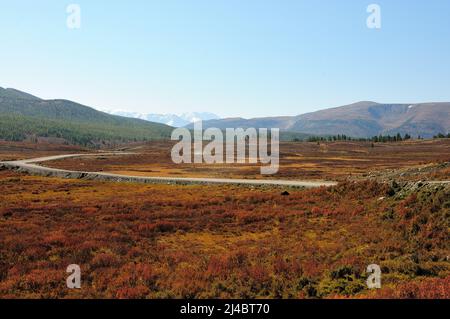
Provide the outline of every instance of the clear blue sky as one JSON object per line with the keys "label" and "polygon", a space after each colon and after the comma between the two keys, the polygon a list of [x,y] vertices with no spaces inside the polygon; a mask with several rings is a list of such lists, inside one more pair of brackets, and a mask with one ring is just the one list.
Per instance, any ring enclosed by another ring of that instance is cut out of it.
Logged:
{"label": "clear blue sky", "polygon": [[[450,0],[368,0],[162,0],[129,1],[77,0],[68,1],[56,0],[2,0],[0,10],[0,86],[17,88],[45,98],[66,98],[99,108],[160,113],[178,113],[192,111],[209,111],[224,116],[243,116],[294,115],[362,100],[394,102],[450,101]],[[66,27],[66,6],[77,2],[81,7],[81,30],[71,30]],[[381,6],[382,26],[380,30],[368,29],[366,7],[374,2]]]}

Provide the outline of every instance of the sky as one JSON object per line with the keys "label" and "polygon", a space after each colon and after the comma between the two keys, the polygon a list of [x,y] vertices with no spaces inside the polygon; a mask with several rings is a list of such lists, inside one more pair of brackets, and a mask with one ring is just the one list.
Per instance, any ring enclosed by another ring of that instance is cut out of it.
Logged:
{"label": "sky", "polygon": [[[147,113],[213,112],[223,117],[249,117],[295,115],[363,100],[391,103],[411,103],[431,101],[450,101],[450,0],[368,0],[151,0],[116,1],[94,0],[18,0],[12,1],[0,0],[0,87],[12,87],[47,99],[64,98],[100,109],[117,109]],[[381,10],[381,29],[367,28],[367,6],[377,3]],[[68,29],[66,8],[71,4],[78,4],[81,10],[80,29]]]}

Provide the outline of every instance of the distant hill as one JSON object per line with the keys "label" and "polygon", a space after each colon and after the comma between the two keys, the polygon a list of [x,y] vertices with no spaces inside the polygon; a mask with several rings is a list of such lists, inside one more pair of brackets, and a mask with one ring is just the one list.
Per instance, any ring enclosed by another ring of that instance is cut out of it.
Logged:
{"label": "distant hill", "polygon": [[128,118],[107,114],[86,106],[67,100],[45,100],[17,90],[0,88],[0,139],[20,141],[29,138],[36,138],[40,137],[61,139],[74,144],[87,145],[96,145],[170,138],[172,127],[162,124],[149,122],[144,120]]}
{"label": "distant hill", "polygon": [[153,122],[160,123],[175,127],[182,127],[190,124],[196,121],[203,120],[219,119],[219,117],[215,114],[207,112],[198,112],[184,113],[179,115],[171,114],[161,114],[147,113],[131,112],[119,110],[102,110],[109,114],[117,115],[126,117],[135,118],[141,119]]}
{"label": "distant hill", "polygon": [[[20,140],[41,138],[58,139],[64,142],[88,146],[108,145],[133,141],[142,141],[160,139],[168,139],[173,129],[171,126],[132,117],[142,117],[138,114],[123,114],[125,117],[105,113],[68,100],[44,100],[30,94],[13,89],[0,89],[0,139],[20,141]],[[232,128],[280,128],[282,140],[301,139],[313,135],[333,135],[344,134],[351,137],[371,137],[377,135],[408,134],[414,136],[431,137],[439,133],[450,134],[450,103],[386,104],[366,101],[296,116],[271,117],[248,119],[238,118],[216,119],[203,121],[203,127]],[[181,120],[190,122],[216,116],[209,113],[186,113]],[[176,124],[172,122],[173,126],[181,126],[181,122]],[[149,113],[144,119],[152,119]],[[192,123],[186,126],[192,129]]]}
{"label": "distant hill", "polygon": [[450,133],[450,103],[389,104],[382,104],[374,102],[365,101],[296,116],[257,118],[252,119],[234,118],[207,121],[203,123],[204,128],[217,127],[223,129],[229,127],[252,127],[259,128],[264,127],[269,128],[278,127],[281,131],[302,133],[312,135],[334,135],[343,134],[353,137],[370,137],[381,134],[409,134],[414,137],[420,136],[429,138],[439,133]]}

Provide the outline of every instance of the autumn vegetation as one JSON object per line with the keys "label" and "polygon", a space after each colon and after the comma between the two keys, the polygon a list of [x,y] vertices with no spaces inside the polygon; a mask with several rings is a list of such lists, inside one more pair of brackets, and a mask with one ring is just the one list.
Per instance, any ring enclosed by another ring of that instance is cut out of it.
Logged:
{"label": "autumn vegetation", "polygon": [[[306,189],[263,187],[146,185],[38,177],[5,170],[0,172],[0,298],[450,298],[449,230],[450,226],[450,186],[443,184],[415,184],[414,188],[403,188],[401,183],[384,182],[374,179],[342,180],[339,185],[331,188]],[[66,267],[71,264],[79,264],[82,272],[82,289],[69,290],[66,286]],[[382,268],[382,289],[368,290],[366,267],[374,262]],[[406,158],[407,161],[422,161],[432,155],[424,153],[421,159]],[[329,151],[343,146],[329,144]],[[434,156],[442,158],[446,156],[437,150]],[[35,150],[43,153],[55,151]],[[22,156],[18,150],[14,157]]]}
{"label": "autumn vegetation", "polygon": [[[450,163],[450,138],[439,140],[411,140],[393,143],[375,143],[360,141],[339,141],[331,142],[325,141],[317,143],[303,142],[286,142],[280,143],[280,168],[278,173],[274,175],[260,175],[260,166],[252,164],[173,164],[170,154],[173,143],[167,142],[155,142],[124,147],[123,149],[137,154],[117,157],[107,157],[103,156],[84,158],[77,158],[41,163],[45,166],[72,170],[87,171],[99,171],[146,176],[203,177],[235,178],[315,180],[329,180],[344,181],[356,178],[366,178],[375,173],[390,170],[417,168],[431,164]],[[432,178],[440,178],[438,174]],[[417,181],[422,177],[418,176]]]}

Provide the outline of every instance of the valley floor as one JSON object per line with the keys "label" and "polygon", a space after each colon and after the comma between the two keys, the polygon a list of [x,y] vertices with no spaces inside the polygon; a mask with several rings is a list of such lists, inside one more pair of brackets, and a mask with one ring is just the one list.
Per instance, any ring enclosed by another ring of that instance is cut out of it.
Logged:
{"label": "valley floor", "polygon": [[[136,153],[129,155],[112,158],[103,156],[84,158],[75,158],[42,163],[50,167],[72,170],[116,173],[125,175],[187,177],[232,178],[295,180],[317,180],[340,181],[357,178],[366,178],[383,171],[405,169],[431,164],[439,164],[450,162],[450,139],[411,141],[396,143],[348,142],[350,141],[313,143],[305,142],[286,142],[280,144],[280,168],[278,173],[274,175],[261,175],[259,165],[251,164],[174,164],[171,159],[172,142],[155,142],[125,147],[121,150]],[[450,171],[447,166],[447,170],[439,169],[437,173],[429,178],[440,180],[450,179]],[[430,174],[436,173],[430,170]]]}
{"label": "valley floor", "polygon": [[[425,178],[416,172],[394,176],[405,180],[382,180],[375,173],[342,182],[337,186],[307,190],[277,187],[256,187],[224,185],[150,185],[38,177],[3,169],[0,173],[0,298],[260,298],[377,298],[450,298],[450,236],[450,185],[419,183]],[[408,159],[409,153],[386,156],[399,158],[398,167],[408,168],[407,162],[438,168],[432,172],[435,179],[442,179],[448,172],[445,163],[447,144],[440,145],[434,154],[422,153],[422,158]],[[71,264],[80,264],[82,275],[82,290],[69,290],[66,286],[66,267]],[[368,291],[366,282],[368,264],[379,264],[382,271],[382,289]],[[0,154],[11,159],[33,157],[29,153],[8,155],[0,147]],[[40,151],[39,156],[56,154],[51,151]],[[339,149],[339,145],[327,145],[328,150]],[[79,163],[59,161],[59,165]],[[316,148],[314,143],[302,147]],[[423,170],[427,177],[431,170]],[[106,162],[112,159],[97,159]]]}

